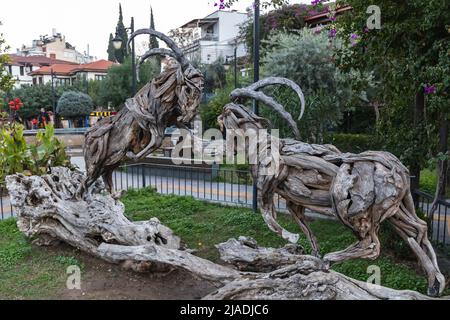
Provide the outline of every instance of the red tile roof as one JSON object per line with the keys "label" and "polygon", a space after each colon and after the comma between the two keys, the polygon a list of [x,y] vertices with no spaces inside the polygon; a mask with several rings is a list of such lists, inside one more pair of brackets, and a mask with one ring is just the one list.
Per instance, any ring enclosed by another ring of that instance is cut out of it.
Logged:
{"label": "red tile roof", "polygon": [[43,66],[49,66],[55,64],[68,64],[75,65],[76,63],[55,59],[49,58],[45,56],[21,56],[13,54],[8,54],[8,55],[11,60],[11,65],[18,66],[28,66],[26,65],[38,66],[42,67]]}
{"label": "red tile roof", "polygon": [[87,71],[96,72],[106,72],[110,67],[114,65],[114,63],[110,61],[104,60],[99,60],[94,62],[86,64],[79,65],[76,71],[87,72]]}
{"label": "red tile roof", "polygon": [[101,60],[86,64],[75,65],[57,64],[43,67],[30,73],[30,75],[50,75],[52,70],[57,75],[64,75],[69,76],[74,74],[78,72],[95,72],[106,73],[107,71],[114,63],[110,61],[104,60]]}
{"label": "red tile roof", "polygon": [[54,65],[41,67],[41,68],[31,72],[30,75],[51,75],[52,70],[57,75],[70,75],[73,71],[74,70],[79,67],[79,65],[63,64],[52,64]]}

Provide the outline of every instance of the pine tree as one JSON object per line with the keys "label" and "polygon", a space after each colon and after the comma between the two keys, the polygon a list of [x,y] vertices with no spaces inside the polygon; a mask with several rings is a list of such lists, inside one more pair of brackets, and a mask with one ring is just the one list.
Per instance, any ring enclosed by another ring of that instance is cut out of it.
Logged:
{"label": "pine tree", "polygon": [[112,41],[113,39],[113,35],[111,32],[109,39],[107,54],[108,52],[108,60],[114,62],[116,61],[115,53],[115,49]]}
{"label": "pine tree", "polygon": [[[149,49],[159,48],[159,43],[156,37],[154,36],[150,36],[149,47]],[[151,8],[150,24],[150,28],[154,30],[155,30],[155,25],[153,11],[152,6]]]}
{"label": "pine tree", "polygon": [[125,27],[123,21],[123,14],[121,4],[119,4],[119,20],[117,24],[117,28],[116,29],[118,34],[123,41],[123,44],[120,50],[115,50],[115,55],[116,59],[119,63],[123,63],[128,55],[127,47],[128,35]]}

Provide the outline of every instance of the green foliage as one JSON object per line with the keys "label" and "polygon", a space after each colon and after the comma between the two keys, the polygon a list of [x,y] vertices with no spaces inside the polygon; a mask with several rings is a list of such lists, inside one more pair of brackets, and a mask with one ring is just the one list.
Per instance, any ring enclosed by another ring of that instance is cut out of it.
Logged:
{"label": "green foliage", "polygon": [[[155,36],[151,35],[150,37],[149,44],[149,49],[159,48],[159,44],[158,40]],[[156,30],[154,16],[153,12],[153,8],[151,6],[150,21],[150,28],[154,30]]]}
{"label": "green foliage", "polygon": [[[383,0],[376,3],[382,10],[382,29],[363,31],[369,16],[366,12],[367,8],[367,0],[344,0],[337,3],[351,5],[354,10],[339,17],[335,26],[338,36],[347,43],[351,43],[351,35],[357,35],[359,39],[356,43],[338,52],[336,59],[343,70],[355,68],[361,71],[369,70],[374,72],[379,84],[372,97],[372,101],[377,101],[386,107],[382,108],[381,119],[377,129],[378,137],[384,148],[399,156],[405,164],[424,166],[432,154],[436,154],[439,120],[449,115],[450,98],[449,93],[450,77],[449,66],[450,58],[448,54],[450,47],[448,24],[450,13],[446,1],[430,1],[426,2],[415,0],[404,2],[389,0]],[[435,92],[426,96],[426,113],[422,120],[414,115],[415,99],[423,96],[425,86],[435,86]]]}
{"label": "green foliage", "polygon": [[62,166],[73,168],[65,151],[65,146],[54,135],[54,129],[52,125],[47,125],[45,133],[41,131],[37,134],[35,144],[27,143],[23,135],[23,126],[14,122],[12,125],[2,127],[0,131],[0,152],[3,156],[0,159],[0,184],[3,183],[5,177],[12,174],[19,173],[23,173],[27,175],[42,175],[48,172],[51,167]]}
{"label": "green foliage", "polygon": [[[10,61],[9,57],[6,55],[2,55],[2,53],[8,50],[9,48],[10,47],[5,45],[5,41],[3,37],[3,34],[0,33],[0,94],[9,91],[12,87],[14,83],[14,80],[12,76],[6,70],[6,66]],[[0,27],[2,24],[0,20],[0,22]]]}
{"label": "green foliage", "polygon": [[66,118],[75,118],[79,117],[88,116],[93,110],[93,102],[89,95],[80,92],[74,91],[66,91],[61,97],[58,101],[57,108],[56,110],[57,114]]}
{"label": "green foliage", "polygon": [[119,50],[114,49],[114,55],[116,59],[119,63],[124,63],[125,59],[129,56],[126,44],[127,44],[128,40],[128,34],[123,21],[123,16],[121,4],[119,4],[119,19],[116,28],[116,30],[118,34],[122,40],[122,46]]}
{"label": "green foliage", "polygon": [[[12,90],[8,95],[7,99],[11,99],[20,98],[24,104],[22,108],[18,112],[21,118],[26,119],[30,119],[38,116],[41,108],[43,108],[48,111],[52,111],[53,101],[53,95],[51,83],[48,83],[44,85],[34,85],[36,86],[25,85],[20,88]],[[82,81],[78,81],[72,86],[55,86],[55,102],[57,102],[64,93],[68,91],[84,91],[86,86]],[[94,98],[95,105],[99,105],[98,92],[99,81],[89,81],[89,94]]]}
{"label": "green foliage", "polygon": [[[304,117],[299,123],[303,141],[322,142],[324,133],[329,129],[336,126],[342,118],[342,111],[350,101],[351,93],[348,78],[339,71],[332,58],[334,53],[333,48],[329,44],[327,35],[323,33],[317,34],[306,28],[298,32],[283,33],[279,32],[271,35],[266,42],[267,52],[263,60],[264,66],[264,74],[268,76],[281,76],[292,80],[301,86],[307,99],[307,108]],[[290,88],[278,88],[273,91],[273,95],[296,119],[300,113],[300,101]],[[264,108],[262,114],[267,118],[271,120],[275,128],[279,128],[283,136],[289,136],[292,132],[283,121],[270,110]]]}
{"label": "green foliage", "polygon": [[[275,10],[268,11],[267,13],[260,16],[260,40],[267,40],[273,31],[283,31],[287,32],[291,30],[299,30],[306,26],[304,20],[310,7],[304,4],[293,4],[279,7]],[[253,19],[248,19],[248,21],[241,26],[241,36],[245,39],[246,45],[249,50],[250,55],[253,56],[253,48],[254,28]],[[263,41],[261,53],[263,57],[266,53],[266,49],[267,43]]]}
{"label": "green foliage", "polygon": [[110,33],[108,44],[107,55],[108,53],[108,60],[114,62],[116,61],[115,53],[115,49],[113,43],[113,41],[114,37],[112,33]]}
{"label": "green foliage", "polygon": [[[107,76],[99,85],[99,96],[98,98],[101,105],[105,106],[110,106],[118,110],[124,104],[126,100],[132,96],[132,65],[131,58],[126,58],[123,64],[119,65],[115,65],[108,69]],[[138,90],[150,81],[160,73],[160,65],[158,59],[149,59],[140,68],[139,75]]]}
{"label": "green foliage", "polygon": [[70,266],[75,266],[82,267],[82,265],[80,261],[74,257],[72,256],[57,256],[56,259],[56,261],[62,265],[67,267]]}
{"label": "green foliage", "polygon": [[[255,238],[261,246],[278,247],[285,245],[285,241],[268,229],[261,216],[248,209],[220,206],[195,200],[189,197],[163,196],[150,189],[146,189],[139,191],[129,191],[123,199],[127,214],[132,220],[147,220],[155,216],[159,218],[161,222],[169,227],[186,242],[189,248],[197,249],[199,256],[218,262],[219,256],[215,245],[231,238],[235,238],[243,235]],[[422,275],[417,275],[414,270],[402,263],[400,257],[409,260],[414,259],[411,251],[406,251],[394,259],[391,255],[383,255],[375,261],[360,260],[350,261],[333,266],[333,269],[346,275],[365,282],[369,276],[366,269],[371,265],[376,265],[381,268],[383,285],[397,289],[405,289],[416,290],[425,293],[427,288],[426,278]],[[338,222],[332,221],[317,220],[310,224],[317,237],[322,249],[322,254],[344,249],[356,241],[355,237],[347,228]],[[280,215],[278,219],[283,226],[291,231],[298,231],[298,226],[286,215]],[[299,243],[309,251],[309,244],[303,235]],[[383,237],[383,247],[390,238]]]}
{"label": "green foliage", "polygon": [[227,74],[224,65],[224,61],[221,59],[217,59],[214,63],[210,64],[202,64],[194,63],[195,67],[196,67],[201,71],[204,76],[204,93],[212,93],[219,89],[223,89],[227,83]]}
{"label": "green foliage", "polygon": [[367,151],[375,151],[379,149],[377,145],[374,140],[374,137],[370,135],[358,134],[331,133],[330,133],[325,136],[324,143],[333,145],[337,147],[340,151],[358,154]]}
{"label": "green foliage", "polygon": [[426,169],[422,170],[420,180],[420,190],[433,195],[435,194],[438,180],[436,169],[432,170],[433,169]]}
{"label": "green foliage", "polygon": [[[225,79],[221,80],[221,86],[215,90],[214,95],[208,102],[201,105],[199,110],[205,129],[214,128],[219,129],[217,119],[222,113],[225,105],[231,102],[230,97],[231,92],[235,89],[234,76],[234,70],[229,70],[225,75]],[[237,79],[238,84],[244,86],[249,83],[249,79],[239,74]]]}

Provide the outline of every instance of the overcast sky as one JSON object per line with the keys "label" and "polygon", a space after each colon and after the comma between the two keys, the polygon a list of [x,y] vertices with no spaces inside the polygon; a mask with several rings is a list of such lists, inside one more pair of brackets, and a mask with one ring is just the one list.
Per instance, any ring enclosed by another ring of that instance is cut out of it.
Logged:
{"label": "overcast sky", "polygon": [[[130,19],[134,15],[136,29],[150,26],[150,6],[153,7],[155,19],[156,29],[165,33],[195,18],[201,18],[215,11],[214,0],[120,0],[58,0],[15,0],[3,1],[0,5],[0,20],[3,24],[0,29],[11,48],[10,52],[14,53],[23,44],[30,46],[33,39],[38,39],[40,35],[51,35],[53,28],[66,36],[66,40],[76,47],[78,51],[85,52],[89,43],[90,49],[90,54],[96,56],[99,60],[107,58],[106,50],[110,33],[114,32],[118,17],[119,2],[122,4],[125,25],[129,27]],[[241,0],[232,8],[242,11],[253,4],[253,0]],[[292,3],[309,2],[305,0],[293,0]],[[142,47],[138,42],[138,47]]]}

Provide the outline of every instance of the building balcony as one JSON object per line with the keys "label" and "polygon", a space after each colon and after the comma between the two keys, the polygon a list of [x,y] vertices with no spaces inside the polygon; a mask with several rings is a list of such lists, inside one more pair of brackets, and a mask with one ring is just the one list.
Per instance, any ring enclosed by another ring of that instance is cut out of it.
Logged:
{"label": "building balcony", "polygon": [[208,34],[203,34],[201,38],[198,40],[209,41],[219,41],[219,36],[218,34],[206,33]]}

